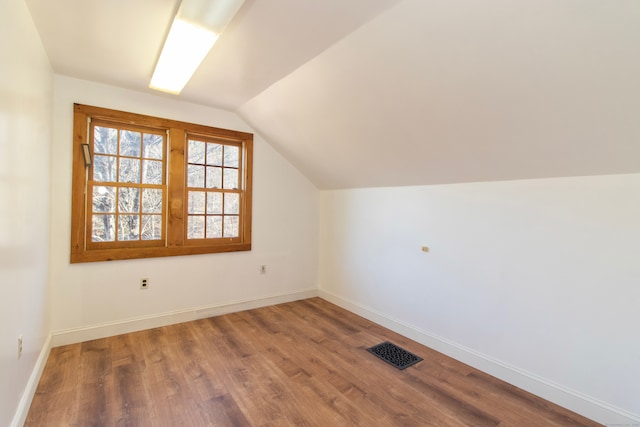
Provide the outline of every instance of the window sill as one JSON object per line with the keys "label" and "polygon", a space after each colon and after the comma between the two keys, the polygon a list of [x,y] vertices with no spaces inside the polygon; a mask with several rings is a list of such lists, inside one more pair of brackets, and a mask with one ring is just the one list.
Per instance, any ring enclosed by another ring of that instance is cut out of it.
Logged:
{"label": "window sill", "polygon": [[251,251],[251,243],[239,243],[233,244],[199,246],[165,247],[114,249],[99,249],[80,251],[71,254],[70,263],[79,263],[107,261],[175,256],[205,254],[244,251]]}

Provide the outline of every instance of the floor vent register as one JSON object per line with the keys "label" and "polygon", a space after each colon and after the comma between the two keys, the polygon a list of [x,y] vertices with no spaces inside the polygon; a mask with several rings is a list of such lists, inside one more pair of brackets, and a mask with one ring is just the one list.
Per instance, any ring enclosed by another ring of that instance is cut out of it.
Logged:
{"label": "floor vent register", "polygon": [[373,354],[384,361],[401,370],[413,365],[423,360],[423,359],[389,342],[384,342],[373,347],[367,348],[367,351]]}

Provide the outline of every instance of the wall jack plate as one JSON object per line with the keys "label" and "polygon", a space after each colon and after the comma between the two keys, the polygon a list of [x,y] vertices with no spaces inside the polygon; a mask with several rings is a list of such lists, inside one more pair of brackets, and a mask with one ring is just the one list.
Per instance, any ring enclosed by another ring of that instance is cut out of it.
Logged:
{"label": "wall jack plate", "polygon": [[147,278],[143,278],[141,279],[140,280],[140,289],[148,289],[149,283],[149,279]]}
{"label": "wall jack plate", "polygon": [[18,359],[20,359],[22,355],[23,347],[23,339],[21,334],[18,338]]}

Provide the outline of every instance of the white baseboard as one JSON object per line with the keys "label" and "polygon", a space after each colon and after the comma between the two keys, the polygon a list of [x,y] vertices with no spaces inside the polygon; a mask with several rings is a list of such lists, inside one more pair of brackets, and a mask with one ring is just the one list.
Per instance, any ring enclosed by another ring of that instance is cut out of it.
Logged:
{"label": "white baseboard", "polygon": [[319,296],[324,299],[411,339],[509,383],[530,392],[547,400],[595,421],[606,425],[631,426],[640,426],[640,416],[616,407],[528,372],[426,331],[420,329],[370,308],[359,304],[324,290],[319,290]]}
{"label": "white baseboard", "polygon": [[318,289],[310,289],[255,299],[246,300],[216,305],[206,306],[148,316],[127,319],[119,321],[53,332],[51,346],[55,347],[97,339],[185,322],[241,311],[314,297],[318,296]]}
{"label": "white baseboard", "polygon": [[48,358],[52,347],[51,344],[52,341],[50,333],[44,343],[32,372],[30,376],[11,423],[11,427],[22,427],[25,422],[34,396]]}

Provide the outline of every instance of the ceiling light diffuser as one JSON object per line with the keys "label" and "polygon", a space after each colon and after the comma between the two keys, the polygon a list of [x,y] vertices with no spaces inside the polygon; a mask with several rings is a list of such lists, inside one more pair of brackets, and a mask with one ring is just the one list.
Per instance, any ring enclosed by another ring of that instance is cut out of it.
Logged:
{"label": "ceiling light diffuser", "polygon": [[173,22],[159,58],[149,86],[150,88],[174,94],[179,94],[187,83],[206,56],[226,26],[236,14],[245,0],[183,0]]}

